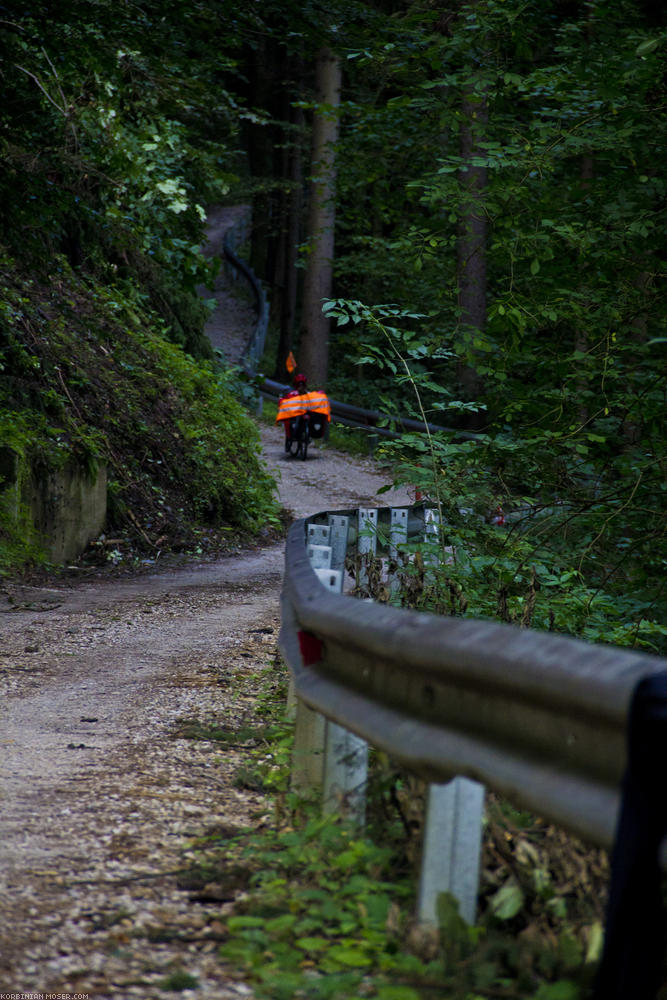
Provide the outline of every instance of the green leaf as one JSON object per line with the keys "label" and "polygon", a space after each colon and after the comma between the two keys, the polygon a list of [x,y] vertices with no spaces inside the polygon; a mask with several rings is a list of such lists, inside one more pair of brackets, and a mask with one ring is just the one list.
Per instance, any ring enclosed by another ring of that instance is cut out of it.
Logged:
{"label": "green leaf", "polygon": [[265,922],[264,928],[269,935],[279,937],[285,936],[286,932],[289,932],[296,922],[298,918],[295,914],[284,914]]}
{"label": "green leaf", "polygon": [[522,907],[524,902],[523,892],[518,884],[514,879],[510,878],[494,895],[490,901],[490,906],[492,911],[499,920],[509,920],[518,914]]}
{"label": "green leaf", "polygon": [[328,950],[328,957],[345,966],[360,968],[366,967],[371,963],[368,954],[360,948],[335,945]]}
{"label": "green leaf", "polygon": [[662,38],[652,38],[641,43],[636,47],[635,53],[638,57],[643,58],[656,50],[662,42]]}
{"label": "green leaf", "polygon": [[297,948],[307,952],[313,952],[325,950],[329,947],[330,942],[327,938],[315,936],[298,938],[294,943]]}
{"label": "green leaf", "polygon": [[600,921],[595,921],[588,930],[588,936],[586,953],[585,958],[586,963],[594,963],[598,962],[601,956],[604,942],[604,930]]}
{"label": "green leaf", "polygon": [[581,994],[579,987],[570,980],[561,980],[550,984],[542,984],[534,996],[533,1000],[580,1000]]}
{"label": "green leaf", "polygon": [[227,926],[230,933],[236,933],[243,930],[259,928],[264,928],[266,923],[265,918],[248,916],[233,916],[228,919]]}
{"label": "green leaf", "polygon": [[379,1000],[421,1000],[420,994],[411,987],[399,985],[386,984],[378,987],[376,995]]}
{"label": "green leaf", "polygon": [[533,276],[537,275],[540,270],[540,263],[538,259],[534,258],[531,263],[530,267],[530,271]]}

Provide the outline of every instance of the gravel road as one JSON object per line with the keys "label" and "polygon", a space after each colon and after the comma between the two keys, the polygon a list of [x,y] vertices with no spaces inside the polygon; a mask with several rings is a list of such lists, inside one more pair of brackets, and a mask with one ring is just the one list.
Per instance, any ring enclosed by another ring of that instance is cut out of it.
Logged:
{"label": "gravel road", "polygon": [[[204,900],[194,900],[174,874],[188,859],[191,838],[211,829],[234,830],[267,822],[267,805],[260,794],[237,786],[235,778],[245,750],[181,738],[181,720],[195,719],[233,726],[252,721],[258,689],[271,682],[278,628],[283,549],[274,545],[217,560],[120,580],[104,578],[32,588],[12,586],[0,594],[0,992],[55,992],[87,995],[92,1000],[172,997],[167,977],[183,970],[198,979],[198,989],[182,991],[182,998],[221,1000],[250,996],[249,989],[220,964],[216,953],[231,900],[215,885]],[[277,477],[282,504],[296,517],[330,508],[373,504],[386,478],[372,463],[314,445],[307,463],[285,457],[279,429],[261,426],[265,460]],[[220,285],[212,338],[237,337],[249,320],[236,292]],[[385,505],[412,502],[405,492],[382,495]],[[174,934],[157,936],[154,928],[167,926]]]}

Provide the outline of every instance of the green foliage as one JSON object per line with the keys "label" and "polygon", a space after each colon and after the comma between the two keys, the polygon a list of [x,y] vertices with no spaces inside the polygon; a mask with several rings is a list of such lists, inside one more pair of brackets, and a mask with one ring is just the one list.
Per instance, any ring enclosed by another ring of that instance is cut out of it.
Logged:
{"label": "green foliage", "polygon": [[[220,959],[248,981],[255,995],[275,1000],[305,997],[315,1000],[343,1000],[369,996],[393,1000],[425,1000],[434,995],[463,1000],[504,995],[529,998],[564,997],[581,1000],[600,952],[599,889],[608,874],[597,852],[586,855],[581,847],[532,818],[489,795],[484,842],[485,893],[479,926],[469,928],[460,917],[456,900],[444,893],[439,900],[439,930],[417,926],[412,919],[416,878],[414,859],[406,862],[405,819],[396,812],[398,802],[411,809],[419,795],[416,784],[393,772],[383,754],[372,754],[368,795],[368,829],[363,833],[333,816],[321,817],[314,806],[293,795],[288,788],[292,727],[283,720],[284,690],[283,669],[277,661],[259,679],[259,712],[269,729],[240,727],[234,735],[225,729],[222,740],[243,740],[249,757],[243,768],[268,777],[274,794],[275,823],[264,821],[261,828],[240,835],[205,838],[191,846],[196,862],[181,884],[196,890],[211,881],[232,888],[238,894],[233,912],[224,918],[226,931]],[[189,721],[177,734],[217,739],[219,727]]]}
{"label": "green foliage", "polygon": [[[463,440],[455,433],[406,434],[379,447],[379,456],[393,466],[397,481],[414,486],[436,506],[442,526],[438,568],[427,582],[419,565],[406,563],[404,598],[416,606],[444,613],[498,618],[506,622],[576,635],[592,641],[662,650],[667,634],[661,619],[666,603],[659,580],[665,554],[654,542],[664,536],[664,491],[655,478],[660,465],[652,459],[638,459],[630,449],[614,458],[607,449],[603,454],[589,423],[548,430],[530,429],[523,438],[505,428]],[[421,318],[394,306],[367,307],[359,302],[338,300],[325,303],[325,311],[341,325],[353,324],[362,329],[360,364],[389,371],[395,383],[415,400],[415,412],[424,422],[441,409],[455,411],[464,404],[435,382],[428,363],[435,352],[424,344],[420,334],[404,326]],[[508,523],[499,528],[493,521],[497,510],[503,510]]]}
{"label": "green foliage", "polygon": [[[55,15],[48,3],[6,16],[0,25],[2,84],[0,181],[3,209],[0,219],[0,413],[4,415],[2,444],[24,457],[28,465],[49,468],[70,458],[91,473],[103,462],[109,470],[110,530],[128,538],[133,548],[154,555],[166,548],[202,551],[221,543],[224,530],[253,531],[276,521],[271,480],[259,460],[259,437],[234,397],[241,395],[234,375],[215,363],[203,330],[208,311],[196,289],[212,282],[219,263],[201,255],[206,205],[224,198],[234,180],[239,101],[228,93],[219,75],[235,76],[233,66],[213,41],[218,32],[233,47],[234,31],[209,4],[126,7],[104,2],[95,5],[95,18],[82,0],[67,0]],[[36,556],[27,519],[8,510],[3,519],[2,564],[17,567]],[[3,507],[15,503],[4,490]]]}
{"label": "green foliage", "polygon": [[[276,520],[272,481],[261,462],[258,432],[236,399],[237,389],[234,375],[207,362],[195,362],[164,338],[161,324],[133,287],[126,283],[123,292],[86,280],[59,257],[43,277],[25,278],[16,260],[2,260],[3,305],[0,309],[0,362],[4,369],[0,397],[0,423],[3,444],[26,461],[26,468],[56,467],[70,457],[92,474],[100,462],[107,466],[109,479],[109,530],[125,534],[139,550],[153,553],[165,547],[200,549],[222,529],[254,532]],[[18,566],[35,553],[24,520],[4,532],[4,564]]]}
{"label": "green foliage", "polygon": [[[144,10],[118,10],[113,4],[99,3],[92,21],[81,3],[62,4],[56,17],[36,4],[20,18],[3,21],[1,39],[5,53],[3,83],[7,98],[2,112],[6,128],[11,129],[0,184],[12,193],[4,221],[7,235],[18,222],[29,237],[23,251],[42,255],[45,241],[50,252],[65,251],[78,265],[107,267],[115,259],[119,268],[133,267],[128,255],[148,255],[187,288],[204,279],[207,268],[199,250],[204,212],[201,201],[224,195],[230,186],[223,143],[235,129],[230,113],[232,100],[221,86],[210,87],[213,75],[226,65],[217,52],[213,62],[206,57],[209,34],[218,24],[213,12],[198,4],[183,19],[180,4],[166,12],[149,3]],[[185,28],[190,45],[183,47],[181,33]],[[217,142],[210,142],[215,128]]]}
{"label": "green foliage", "polygon": [[[594,639],[664,649],[665,593],[665,301],[659,290],[666,248],[659,220],[664,192],[657,164],[665,149],[663,14],[652,17],[631,2],[577,9],[554,2],[539,4],[486,0],[439,17],[421,4],[375,25],[375,35],[349,54],[351,92],[339,161],[338,285],[347,302],[329,315],[348,318],[331,339],[336,392],[350,401],[421,416],[405,363],[418,386],[421,406],[432,422],[466,430],[474,422],[486,431],[476,448],[446,434],[422,443],[414,435],[384,449],[403,481],[417,485],[447,512],[455,554],[452,586],[465,590],[470,614],[494,614],[499,590],[509,588],[500,616],[522,622],[535,566],[538,627],[555,627]],[[461,323],[457,250],[468,206],[468,168],[485,170],[482,210],[486,225],[487,321],[474,331]],[[472,154],[461,147],[464,96],[486,106],[489,121],[478,121],[478,145]],[[500,505],[512,518],[500,539],[477,525]],[[393,318],[359,303],[394,301]],[[463,374],[472,371],[479,389],[475,399],[465,392]],[[475,549],[467,565],[459,554],[470,539]],[[461,508],[475,512],[467,529],[458,512]]]}
{"label": "green foliage", "polygon": [[179,992],[186,990],[198,989],[199,984],[199,980],[190,974],[182,970],[176,970],[168,975],[159,985],[162,990],[168,991]]}
{"label": "green foliage", "polygon": [[311,997],[343,997],[353,992],[369,969],[391,959],[386,953],[384,927],[392,901],[381,874],[387,860],[387,852],[328,821],[309,820],[303,830],[283,831],[243,848],[241,859],[252,862],[251,895],[241,916],[229,918],[228,928],[233,938],[220,949],[223,958],[242,962],[248,971],[255,971],[259,995],[288,996],[304,988]]}

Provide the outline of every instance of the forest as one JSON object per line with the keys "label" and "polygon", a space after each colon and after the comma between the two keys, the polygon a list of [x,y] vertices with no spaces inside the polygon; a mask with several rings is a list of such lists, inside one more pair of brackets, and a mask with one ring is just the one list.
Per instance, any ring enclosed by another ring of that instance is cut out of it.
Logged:
{"label": "forest", "polygon": [[[0,216],[0,475],[14,453],[53,465],[69,457],[110,466],[110,527],[185,547],[230,524],[250,530],[276,514],[252,423],[242,409],[243,374],[212,355],[202,332],[208,306],[196,289],[211,282],[215,266],[200,252],[209,205],[250,203],[254,224],[248,257],[271,297],[271,332],[264,372],[286,382],[285,357],[292,350],[311,381],[342,401],[417,417],[442,428],[428,435],[406,434],[379,449],[397,481],[411,483],[438,505],[455,558],[436,588],[419,596],[423,606],[654,650],[665,649],[666,416],[665,183],[666,12],[646,0],[475,0],[435,5],[426,0],[240,5],[218,0],[40,1],[1,5]],[[0,488],[1,571],[39,559],[33,541],[8,529]],[[252,477],[235,476],[238,463],[252,463]]]}
{"label": "forest", "polygon": [[[406,570],[402,603],[448,615],[486,618],[657,653],[667,649],[666,261],[667,8],[650,0],[314,0],[259,3],[217,0],[0,0],[0,581],[49,567],[27,513],[15,500],[32,476],[74,462],[87,471],[108,470],[108,536],[128,542],[128,573],[156,551],[201,556],[282,525],[251,405],[261,374],[287,382],[286,359],[291,351],[312,385],[345,402],[422,420],[430,430],[380,438],[375,454],[395,482],[412,485],[440,513],[443,556],[438,574]],[[440,931],[430,939],[410,926],[417,833],[409,812],[422,793],[380,753],[373,755],[368,828],[360,835],[306,810],[289,789],[290,730],[284,718],[285,680],[277,657],[257,706],[263,727],[247,735],[199,727],[187,737],[252,748],[239,786],[272,798],[275,813],[243,837],[208,834],[186,862],[193,892],[229,878],[236,909],[219,924],[218,956],[266,998],[424,1000],[435,997],[579,1000],[587,994],[602,949],[607,857],[489,794],[479,925],[464,925],[450,897],[441,898]],[[242,251],[265,286],[272,310],[267,348],[256,378],[213,352],[204,332],[218,259],[202,254],[208,213],[225,204],[252,206],[252,235]],[[175,969],[163,988],[171,993],[198,988],[194,975]]]}

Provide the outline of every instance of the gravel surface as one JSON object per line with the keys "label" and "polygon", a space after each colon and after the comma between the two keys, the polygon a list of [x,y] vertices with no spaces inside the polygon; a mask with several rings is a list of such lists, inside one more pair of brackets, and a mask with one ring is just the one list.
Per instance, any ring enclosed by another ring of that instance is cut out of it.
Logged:
{"label": "gravel surface", "polygon": [[[267,804],[260,794],[236,787],[235,776],[246,750],[180,738],[179,720],[192,719],[237,727],[253,720],[258,689],[270,680],[276,654],[283,548],[274,545],[213,561],[121,580],[103,578],[37,587],[7,586],[0,596],[0,994],[45,991],[87,995],[91,1000],[174,997],[167,977],[182,970],[197,978],[198,989],[181,991],[182,998],[222,1000],[251,996],[250,989],[219,962],[217,951],[233,899],[215,884],[195,898],[179,884],[178,872],[189,859],[192,838],[210,830],[232,831],[268,822]],[[387,481],[370,460],[355,459],[314,444],[307,463],[285,457],[280,429],[261,426],[265,458],[277,477],[281,500],[296,518],[320,510],[376,503],[376,492]],[[243,342],[249,316],[233,287],[215,289],[219,305],[208,335],[222,346]],[[384,504],[408,504],[412,498],[403,492],[383,494]],[[216,213],[214,239],[218,239],[226,217]]]}

